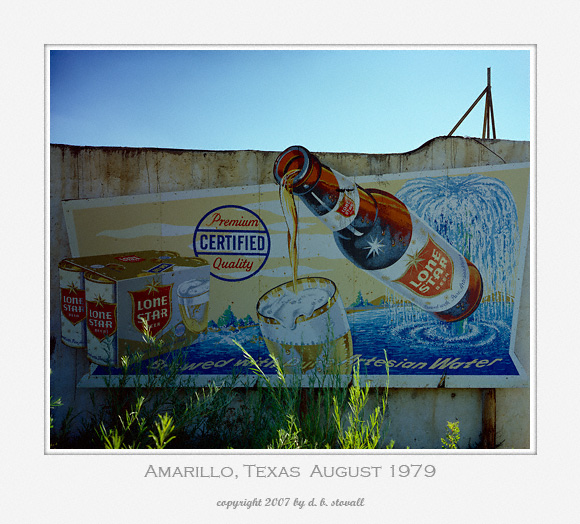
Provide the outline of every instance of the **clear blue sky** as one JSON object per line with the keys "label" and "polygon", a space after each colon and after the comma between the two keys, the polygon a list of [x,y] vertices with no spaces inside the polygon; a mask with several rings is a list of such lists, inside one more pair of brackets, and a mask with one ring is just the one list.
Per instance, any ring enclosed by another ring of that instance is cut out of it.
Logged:
{"label": "clear blue sky", "polygon": [[[447,135],[487,84],[487,68],[491,66],[493,102],[497,137],[503,139],[530,140],[530,51],[525,48],[448,50],[359,49],[225,50],[216,49],[196,50],[175,49],[149,50],[134,49],[100,50],[82,49],[52,49],[50,53],[50,142],[76,145],[146,147],[221,150],[249,149],[279,151],[298,143],[313,151],[376,153],[395,153],[413,150],[433,137]],[[455,135],[482,137],[484,102],[483,98],[457,131]]]}

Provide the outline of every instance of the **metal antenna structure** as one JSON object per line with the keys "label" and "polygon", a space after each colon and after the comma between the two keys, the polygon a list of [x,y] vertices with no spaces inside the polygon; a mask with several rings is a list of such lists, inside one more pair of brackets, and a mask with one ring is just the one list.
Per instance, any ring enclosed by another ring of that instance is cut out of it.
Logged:
{"label": "metal antenna structure", "polygon": [[[483,124],[482,139],[496,138],[496,134],[491,89],[491,68],[487,68],[487,84],[483,91],[450,132],[447,136],[452,136],[453,134],[473,109],[483,97],[485,94],[485,106]],[[492,137],[489,135],[493,134]]]}

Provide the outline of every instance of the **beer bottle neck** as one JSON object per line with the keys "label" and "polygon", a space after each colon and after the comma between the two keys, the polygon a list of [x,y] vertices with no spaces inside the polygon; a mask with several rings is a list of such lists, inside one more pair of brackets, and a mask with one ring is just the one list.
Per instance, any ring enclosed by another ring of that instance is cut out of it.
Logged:
{"label": "beer bottle neck", "polygon": [[299,146],[293,146],[288,148],[278,156],[274,166],[274,176],[278,184],[287,186],[294,194],[301,195],[310,191],[316,184],[320,177],[321,167],[319,160],[303,147]]}
{"label": "beer bottle neck", "polygon": [[280,185],[284,185],[291,191],[300,197],[313,214],[317,215],[323,223],[333,231],[349,230],[356,235],[363,234],[372,227],[377,215],[377,205],[374,198],[362,188],[355,184],[353,180],[322,164],[317,157],[313,155],[301,146],[293,146],[282,152],[274,164],[274,177]]}

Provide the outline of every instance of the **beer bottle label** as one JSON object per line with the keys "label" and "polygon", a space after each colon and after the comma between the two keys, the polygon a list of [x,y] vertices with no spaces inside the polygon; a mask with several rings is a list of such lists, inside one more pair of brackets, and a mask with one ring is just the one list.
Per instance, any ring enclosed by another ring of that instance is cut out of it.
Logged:
{"label": "beer bottle label", "polygon": [[458,303],[464,295],[469,285],[469,271],[465,257],[454,248],[450,244],[410,211],[412,223],[412,234],[410,243],[405,253],[396,263],[385,269],[369,271],[372,276],[383,282],[400,295],[416,304],[427,312],[436,312],[445,311]]}
{"label": "beer bottle label", "polygon": [[354,221],[359,209],[360,197],[354,181],[343,175],[334,171],[330,170],[334,176],[338,187],[339,197],[334,207],[326,214],[319,216],[320,220],[332,231],[338,231],[346,228]]}

